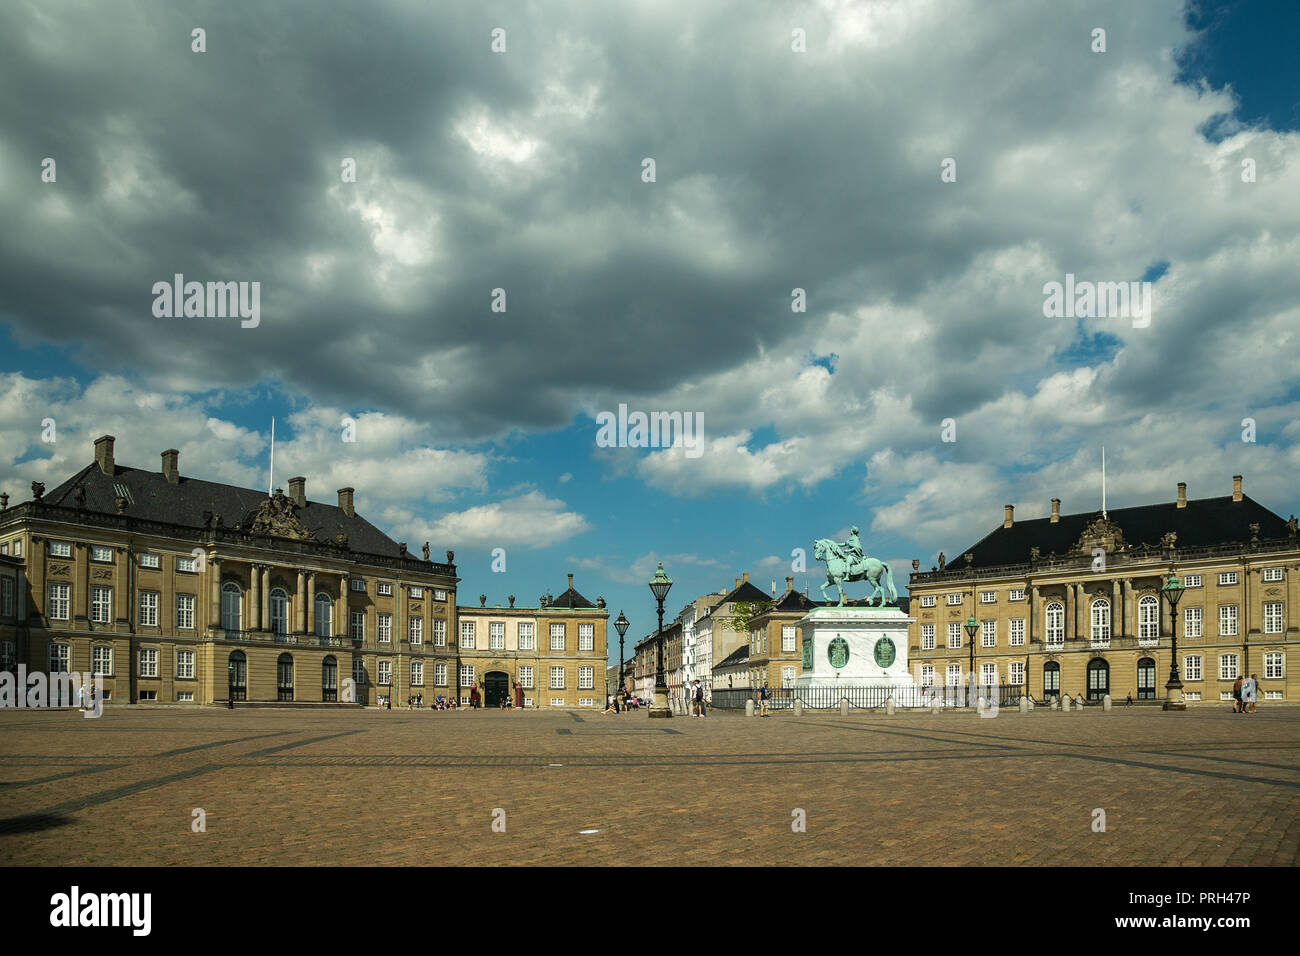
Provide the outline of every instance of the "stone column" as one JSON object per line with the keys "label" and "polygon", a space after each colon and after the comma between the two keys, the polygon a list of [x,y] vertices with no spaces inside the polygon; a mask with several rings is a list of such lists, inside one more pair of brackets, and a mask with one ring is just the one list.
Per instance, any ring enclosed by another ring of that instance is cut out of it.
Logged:
{"label": "stone column", "polygon": [[1068,640],[1073,639],[1076,635],[1075,594],[1075,587],[1072,583],[1065,586],[1065,638]]}
{"label": "stone column", "polygon": [[1076,634],[1082,639],[1087,639],[1089,635],[1089,617],[1085,587],[1082,583],[1074,585],[1077,590],[1075,602],[1076,616]]}
{"label": "stone column", "polygon": [[251,590],[250,603],[251,631],[257,631],[261,629],[261,609],[262,605],[261,596],[261,569],[259,564],[251,564]]}
{"label": "stone column", "polygon": [[269,574],[269,565],[262,565],[259,573],[261,578],[261,608],[260,612],[262,625],[262,629],[269,629],[271,625],[269,611],[269,593],[270,589]]}
{"label": "stone column", "polygon": [[349,634],[348,607],[347,603],[348,595],[349,579],[345,573],[339,576],[339,593],[335,603],[335,615],[336,619],[333,630],[335,636],[347,638]]}
{"label": "stone column", "polygon": [[[67,559],[72,571],[69,580],[72,584],[72,601],[71,618],[78,628],[84,628],[89,617],[89,595],[91,584],[91,567],[89,546],[81,542],[77,542],[72,550],[72,556]],[[161,607],[158,615],[161,623],[162,617]]]}
{"label": "stone column", "polygon": [[1116,578],[1112,580],[1112,604],[1111,629],[1112,639],[1123,634],[1123,625],[1124,621],[1120,579]]}
{"label": "stone column", "polygon": [[307,621],[305,630],[309,634],[314,634],[316,627],[316,620],[314,600],[316,592],[316,571],[309,571],[307,575],[306,602],[305,610]]}
{"label": "stone column", "polygon": [[[214,557],[209,557],[206,562],[208,572],[210,580],[210,591],[211,597],[209,626],[212,630],[221,626],[220,605],[220,568],[221,560]],[[159,607],[159,620],[162,620],[163,609]]]}
{"label": "stone column", "polygon": [[302,634],[306,632],[307,626],[306,609],[307,605],[306,590],[307,592],[306,573],[300,568],[297,573],[297,588],[295,596],[297,604],[296,623],[295,633]]}
{"label": "stone column", "polygon": [[1125,578],[1122,582],[1122,592],[1124,612],[1124,632],[1126,636],[1137,636],[1136,619],[1136,603],[1134,599],[1133,587],[1131,578]]}
{"label": "stone column", "polygon": [[[1032,585],[1030,591],[1030,605],[1026,629],[1026,649],[1032,646],[1035,630],[1034,623],[1039,612],[1040,596],[1038,585]],[[1026,677],[1026,687],[1028,682],[1028,677]]]}

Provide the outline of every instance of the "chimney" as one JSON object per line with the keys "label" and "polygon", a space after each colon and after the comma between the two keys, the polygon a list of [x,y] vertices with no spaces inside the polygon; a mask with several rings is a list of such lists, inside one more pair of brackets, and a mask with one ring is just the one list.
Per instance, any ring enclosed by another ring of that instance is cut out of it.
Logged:
{"label": "chimney", "polygon": [[161,454],[161,470],[168,483],[173,484],[179,484],[179,474],[178,465],[179,451],[175,448],[164,450]]}
{"label": "chimney", "polygon": [[111,477],[115,474],[114,451],[115,436],[104,435],[94,441],[95,453],[95,462],[103,474]]}
{"label": "chimney", "polygon": [[567,574],[568,584],[568,589],[573,589],[573,578],[574,576],[572,572]]}
{"label": "chimney", "polygon": [[734,589],[739,589],[741,582],[741,580],[738,576],[735,580]]}
{"label": "chimney", "polygon": [[1243,500],[1242,483],[1242,475],[1235,475],[1233,478],[1233,492],[1232,501],[1239,502]]}
{"label": "chimney", "polygon": [[1186,492],[1187,486],[1186,482],[1179,482],[1177,485],[1177,508],[1181,509],[1186,508],[1187,504]]}
{"label": "chimney", "polygon": [[1003,528],[1011,528],[1013,525],[1013,518],[1014,506],[1009,504],[1004,506],[1004,517]]}
{"label": "chimney", "polygon": [[1060,505],[1061,503],[1059,498],[1053,498],[1051,501],[1051,512],[1050,523],[1059,523],[1060,517]]}
{"label": "chimney", "polygon": [[350,518],[355,517],[355,513],[353,501],[354,489],[350,487],[338,489],[338,507]]}
{"label": "chimney", "polygon": [[777,593],[776,588],[776,582],[774,578],[771,583],[770,593],[775,597]]}
{"label": "chimney", "polygon": [[289,497],[299,508],[306,507],[305,488],[305,477],[298,476],[289,479]]}
{"label": "chimney", "polygon": [[785,580],[786,584],[786,591],[788,592],[793,590],[793,576],[786,576]]}
{"label": "chimney", "polygon": [[743,575],[743,581],[744,583],[748,583],[748,572],[744,572]]}

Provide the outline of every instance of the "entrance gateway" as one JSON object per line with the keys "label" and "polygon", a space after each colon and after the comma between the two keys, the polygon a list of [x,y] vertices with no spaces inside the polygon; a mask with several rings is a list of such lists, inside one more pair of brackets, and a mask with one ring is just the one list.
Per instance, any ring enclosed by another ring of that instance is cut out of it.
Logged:
{"label": "entrance gateway", "polygon": [[497,708],[510,694],[510,687],[508,675],[500,671],[492,671],[484,674],[484,705],[488,708]]}

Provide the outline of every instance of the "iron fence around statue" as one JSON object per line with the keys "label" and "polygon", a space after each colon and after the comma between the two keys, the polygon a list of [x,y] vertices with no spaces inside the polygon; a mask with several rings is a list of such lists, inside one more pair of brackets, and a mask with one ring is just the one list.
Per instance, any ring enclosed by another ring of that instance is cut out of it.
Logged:
{"label": "iron fence around statue", "polygon": [[[837,710],[842,700],[848,700],[851,709],[884,709],[891,697],[897,709],[929,709],[936,704],[943,708],[973,708],[981,696],[990,707],[995,699],[998,707],[1017,707],[1024,692],[1024,685],[940,685],[901,687],[885,685],[824,685],[802,688],[768,688],[770,710],[792,710],[797,699],[806,710]],[[724,710],[744,710],[747,700],[753,700],[757,709],[760,691],[756,688],[715,689],[712,694],[712,707]]]}

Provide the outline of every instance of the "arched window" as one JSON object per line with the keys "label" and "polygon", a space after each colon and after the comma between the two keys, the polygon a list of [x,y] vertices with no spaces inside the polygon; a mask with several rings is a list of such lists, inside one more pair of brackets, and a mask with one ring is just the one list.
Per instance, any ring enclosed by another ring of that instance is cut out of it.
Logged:
{"label": "arched window", "polygon": [[1137,699],[1154,700],[1156,696],[1156,664],[1153,658],[1146,657],[1139,660],[1137,666]]}
{"label": "arched window", "polygon": [[1139,641],[1157,641],[1159,637],[1159,620],[1158,616],[1159,608],[1158,600],[1153,595],[1145,595],[1138,602]]}
{"label": "arched window", "polygon": [[247,699],[247,671],[246,658],[244,652],[236,650],[230,654],[228,661],[228,680],[230,700],[242,701]]}
{"label": "arched window", "polygon": [[284,653],[279,656],[277,663],[277,701],[292,701],[294,697],[294,667],[292,655]]}
{"label": "arched window", "polygon": [[338,675],[337,659],[331,655],[325,658],[322,663],[322,701],[337,701]]}
{"label": "arched window", "polygon": [[1061,602],[1053,601],[1046,606],[1045,613],[1045,626],[1046,644],[1060,646],[1064,644],[1065,630],[1065,611],[1064,606]]}
{"label": "arched window", "polygon": [[238,632],[242,630],[241,624],[242,618],[242,590],[237,583],[228,581],[221,587],[221,625],[224,630]]}
{"label": "arched window", "polygon": [[327,637],[332,636],[332,613],[333,601],[329,594],[321,592],[316,595],[314,605],[314,632],[319,637]]}
{"label": "arched window", "polygon": [[1110,602],[1103,598],[1092,601],[1091,610],[1091,637],[1093,646],[1109,646],[1111,631],[1111,613]]}
{"label": "arched window", "polygon": [[1049,661],[1044,664],[1043,673],[1043,679],[1044,689],[1043,694],[1044,700],[1060,697],[1060,664],[1055,661]]}
{"label": "arched window", "polygon": [[269,613],[271,630],[278,635],[284,635],[288,633],[288,626],[289,608],[288,595],[285,589],[277,587],[271,590],[269,597]]}
{"label": "arched window", "polygon": [[1096,658],[1089,662],[1087,669],[1087,696],[1089,700],[1100,700],[1109,693],[1109,665],[1104,659]]}

